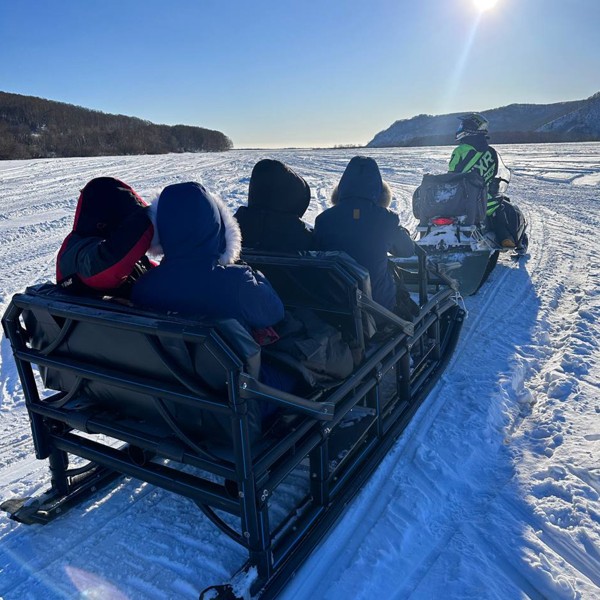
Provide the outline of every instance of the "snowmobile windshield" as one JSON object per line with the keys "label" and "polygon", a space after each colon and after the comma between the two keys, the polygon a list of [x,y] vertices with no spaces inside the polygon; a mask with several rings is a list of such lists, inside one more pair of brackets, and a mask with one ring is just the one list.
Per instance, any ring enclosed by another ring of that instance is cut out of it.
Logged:
{"label": "snowmobile windshield", "polygon": [[493,186],[491,186],[494,192],[494,195],[502,195],[506,193],[510,180],[511,174],[510,170],[506,166],[503,161],[500,155],[498,153],[498,168],[496,176],[494,179]]}

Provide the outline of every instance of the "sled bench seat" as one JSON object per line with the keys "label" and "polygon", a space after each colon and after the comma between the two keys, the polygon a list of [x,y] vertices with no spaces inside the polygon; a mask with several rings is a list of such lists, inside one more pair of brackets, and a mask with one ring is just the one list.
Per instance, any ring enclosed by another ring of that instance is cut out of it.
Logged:
{"label": "sled bench seat", "polygon": [[[1,322],[13,351],[29,414],[36,457],[49,461],[51,488],[41,498],[9,498],[1,505],[16,520],[26,523],[45,523],[124,474],[191,499],[218,528],[246,549],[249,561],[239,569],[256,572],[253,593],[273,598],[305,557],[340,514],[400,434],[444,368],[460,331],[463,313],[453,300],[453,291],[442,280],[426,287],[420,315],[410,327],[390,314],[390,330],[382,337],[375,329],[372,315],[386,316],[387,311],[373,304],[366,274],[340,256],[319,254],[310,256],[252,255],[244,258],[268,276],[288,307],[309,307],[336,326],[359,353],[354,372],[337,385],[298,396],[269,387],[259,380],[261,349],[243,327],[234,320],[205,321],[139,310],[112,300],[75,297],[48,283],[15,295]],[[303,487],[295,504],[284,495],[274,514],[271,502],[277,502],[279,486],[291,479]],[[276,416],[265,422],[261,416],[264,405],[277,406]],[[216,510],[239,516],[239,527],[234,529]],[[83,468],[74,456],[87,461]]]}

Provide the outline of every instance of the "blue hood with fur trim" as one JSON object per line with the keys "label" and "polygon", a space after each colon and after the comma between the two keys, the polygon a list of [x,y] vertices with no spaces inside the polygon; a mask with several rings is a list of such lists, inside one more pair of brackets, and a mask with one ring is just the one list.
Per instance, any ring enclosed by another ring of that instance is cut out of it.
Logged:
{"label": "blue hood with fur trim", "polygon": [[372,158],[363,156],[356,156],[351,159],[344,172],[338,185],[339,202],[350,199],[362,198],[367,199],[377,205],[383,191],[383,183],[379,168],[376,162]]}
{"label": "blue hood with fur trim", "polygon": [[333,206],[318,215],[315,221],[314,234],[316,247],[321,250],[335,250],[344,251],[369,270],[374,299],[388,309],[393,310],[396,304],[396,287],[388,265],[388,253],[398,256],[411,256],[414,252],[414,245],[407,231],[399,225],[399,217],[387,208],[391,197],[388,186],[382,180],[379,168],[375,160],[369,157],[355,156],[349,163],[332,195]]}
{"label": "blue hood with fur trim", "polygon": [[132,300],[141,306],[205,318],[236,318],[249,328],[260,328],[273,325],[283,318],[283,304],[265,277],[248,267],[232,264],[239,257],[241,238],[239,227],[226,205],[210,193],[199,183],[189,182],[171,185],[165,188],[159,197],[155,217],[159,241],[165,254],[160,265],[142,277],[134,286]]}
{"label": "blue hood with fur trim", "polygon": [[241,235],[237,223],[223,203],[207,191],[203,185],[195,182],[168,185],[159,196],[156,211],[156,220],[158,239],[165,255],[172,259],[181,256],[192,256],[211,263],[229,264],[238,259],[241,247]]}
{"label": "blue hood with fur trim", "polygon": [[383,180],[378,166],[375,160],[369,157],[361,156],[355,156],[349,162],[338,184],[332,192],[332,204],[348,201],[365,200],[382,207],[388,208],[392,199],[392,193],[388,184]]}

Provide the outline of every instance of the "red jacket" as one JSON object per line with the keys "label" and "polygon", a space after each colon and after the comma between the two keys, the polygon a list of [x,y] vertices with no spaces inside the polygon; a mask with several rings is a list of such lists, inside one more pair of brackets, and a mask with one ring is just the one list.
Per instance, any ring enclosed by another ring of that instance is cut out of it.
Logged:
{"label": "red jacket", "polygon": [[102,177],[91,180],[83,189],[79,197],[72,231],[63,241],[57,257],[56,279],[58,284],[68,289],[72,286],[76,289],[80,287],[103,291],[113,291],[120,288],[147,270],[151,266],[145,254],[153,238],[153,227],[147,215],[147,205],[129,185],[110,177]]}

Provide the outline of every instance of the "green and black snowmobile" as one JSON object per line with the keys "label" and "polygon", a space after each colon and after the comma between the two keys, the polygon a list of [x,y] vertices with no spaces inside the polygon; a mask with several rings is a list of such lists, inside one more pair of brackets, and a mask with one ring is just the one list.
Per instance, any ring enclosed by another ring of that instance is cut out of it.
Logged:
{"label": "green and black snowmobile", "polygon": [[[500,158],[498,172],[488,189],[482,176],[476,170],[464,173],[426,174],[413,195],[413,214],[419,221],[416,234],[416,243],[425,250],[430,260],[438,269],[456,280],[459,291],[464,296],[473,294],[480,288],[496,265],[500,253],[510,252],[515,259],[526,254],[528,243],[525,219],[519,209],[511,204],[511,209],[505,211],[504,206],[511,201],[505,194],[510,178],[510,172]],[[496,218],[508,220],[506,224],[517,240],[516,245],[498,239]],[[498,206],[492,218],[486,214],[491,197]]]}

